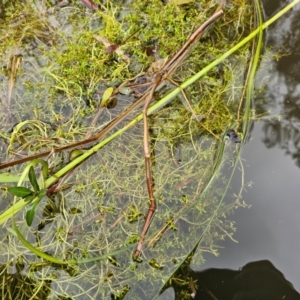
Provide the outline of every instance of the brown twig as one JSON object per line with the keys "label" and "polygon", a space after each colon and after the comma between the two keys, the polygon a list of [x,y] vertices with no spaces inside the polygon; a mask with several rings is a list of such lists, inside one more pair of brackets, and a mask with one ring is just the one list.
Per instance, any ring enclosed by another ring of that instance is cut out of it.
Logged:
{"label": "brown twig", "polygon": [[141,235],[135,251],[133,255],[133,259],[138,259],[141,254],[142,246],[145,239],[146,234],[148,230],[156,209],[156,203],[153,192],[150,155],[149,144],[149,131],[147,117],[147,112],[154,93],[158,86],[169,76],[186,57],[190,50],[190,46],[202,36],[207,27],[211,25],[215,20],[221,16],[223,12],[221,9],[217,9],[215,13],[205,22],[191,35],[187,41],[177,53],[164,65],[163,69],[155,74],[155,80],[151,89],[148,95],[143,109],[144,131],[144,150],[145,160],[146,176],[147,186],[150,203],[148,211]]}
{"label": "brown twig", "polygon": [[56,152],[60,152],[64,150],[90,143],[99,139],[109,132],[131,112],[140,106],[145,98],[146,100],[143,110],[144,128],[144,149],[146,173],[146,177],[148,192],[150,203],[148,211],[139,242],[133,256],[136,260],[140,256],[143,243],[147,232],[156,209],[156,202],[154,197],[151,170],[148,127],[147,112],[154,93],[157,88],[163,81],[167,79],[170,75],[186,57],[189,52],[191,45],[200,38],[208,27],[218,18],[222,15],[223,11],[218,8],[215,13],[194,32],[178,52],[164,65],[163,69],[155,74],[155,79],[151,86],[142,97],[114,120],[105,128],[97,134],[90,138],[64,146],[47,151],[28,157],[13,161],[0,164],[0,169],[2,169],[17,164],[21,163]]}
{"label": "brown twig", "polygon": [[[214,14],[197,29],[189,38],[186,42],[176,54],[166,63],[165,68],[167,70],[173,69],[174,64],[177,67],[180,62],[182,62],[185,57],[186,57],[190,50],[190,46],[199,39],[203,35],[205,31],[214,21],[220,17],[223,13],[222,9],[217,9]],[[170,72],[167,74],[170,75]]]}
{"label": "brown twig", "polygon": [[154,93],[156,89],[161,82],[162,76],[158,74],[152,87],[148,95],[145,103],[143,109],[144,134],[144,154],[145,158],[146,178],[148,192],[149,198],[150,203],[147,215],[141,235],[137,246],[133,256],[136,260],[140,255],[141,251],[144,240],[152,219],[156,210],[156,202],[154,198],[153,187],[151,168],[149,140],[149,135],[148,133],[149,131],[147,113],[148,109]]}
{"label": "brown twig", "polygon": [[104,109],[105,108],[100,106],[90,125],[90,128],[88,132],[86,133],[85,138],[86,139],[90,138],[91,134],[92,134],[93,128],[97,122],[99,118],[104,110]]}
{"label": "brown twig", "polygon": [[109,132],[134,110],[140,107],[150,91],[148,90],[145,94],[134,103],[126,110],[117,117],[103,129],[98,133],[90,138],[78,141],[58,148],[54,148],[34,155],[29,156],[9,162],[3,162],[0,166],[0,170],[8,167],[26,162],[38,158],[46,156],[50,154],[57,153],[80,146],[85,145],[98,140],[104,136]]}
{"label": "brown twig", "polygon": [[[76,147],[80,146],[85,145],[98,140],[113,129],[118,124],[134,110],[139,107],[140,107],[145,98],[147,97],[151,90],[151,86],[145,93],[142,97],[133,104],[126,110],[116,118],[108,125],[105,128],[95,135],[89,138],[57,148],[55,148],[30,156],[15,160],[11,162],[5,162],[0,165],[0,170],[8,167],[26,162],[31,160],[49,155],[51,153],[56,153]],[[196,32],[202,35],[205,29],[217,19],[223,12],[222,10],[219,10],[202,25],[197,29],[195,33],[191,35],[189,40],[183,45],[182,49],[177,52],[174,57],[178,58],[176,65],[174,58],[170,59],[164,67],[162,71],[159,72],[163,74],[161,81],[165,80],[170,74],[178,64],[182,60],[178,60],[179,57],[183,58],[187,55],[189,46],[191,45],[193,41],[197,40]]]}
{"label": "brown twig", "polygon": [[100,8],[91,0],[80,0],[81,3],[88,8],[94,10],[100,10]]}

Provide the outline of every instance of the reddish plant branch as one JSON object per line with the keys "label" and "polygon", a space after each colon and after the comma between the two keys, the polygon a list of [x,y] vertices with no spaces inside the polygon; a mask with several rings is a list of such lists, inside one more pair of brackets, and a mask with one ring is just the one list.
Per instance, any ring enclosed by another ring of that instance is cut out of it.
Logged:
{"label": "reddish plant branch", "polygon": [[[223,11],[221,9],[227,1],[224,1],[217,9],[213,15],[205,22],[189,37],[187,41],[177,53],[166,64],[160,71],[155,74],[155,79],[152,85],[144,95],[125,111],[121,114],[106,127],[97,134],[90,138],[57,148],[34,155],[10,162],[7,162],[0,164],[0,169],[2,169],[10,166],[28,161],[33,159],[79,146],[98,140],[110,131],[132,111],[140,106],[146,97],[146,101],[143,109],[144,131],[144,150],[147,186],[150,204],[139,242],[133,255],[135,259],[139,258],[142,248],[143,243],[156,209],[156,202],[154,198],[150,156],[149,137],[149,132],[147,116],[147,112],[154,93],[157,88],[163,81],[167,79],[170,75],[185,58],[189,52],[190,46],[196,42],[203,34],[206,29],[218,18],[222,15]],[[91,1],[82,1],[86,6],[90,5],[92,9],[100,9]]]}
{"label": "reddish plant branch", "polygon": [[29,161],[31,161],[34,159],[46,156],[55,153],[57,153],[76,147],[89,144],[90,143],[98,140],[103,137],[109,132],[126,117],[133,111],[137,108],[139,108],[149,93],[148,91],[140,98],[127,109],[117,117],[103,129],[95,135],[89,138],[60,147],[45,151],[31,156],[27,156],[23,158],[8,162],[4,162],[0,164],[0,169],[2,169]]}
{"label": "reddish plant branch", "polygon": [[154,93],[156,89],[177,67],[185,58],[189,52],[190,46],[202,36],[204,32],[216,19],[222,15],[223,11],[221,10],[221,6],[219,6],[215,13],[205,22],[191,35],[187,41],[177,53],[166,64],[159,72],[155,74],[156,77],[152,87],[147,97],[143,110],[144,134],[144,154],[145,158],[146,178],[148,192],[149,198],[150,203],[146,218],[138,244],[133,255],[133,259],[137,260],[141,254],[142,248],[143,243],[148,230],[152,219],[156,210],[156,202],[154,197],[152,175],[151,168],[149,140],[149,132],[147,116],[147,112]]}
{"label": "reddish plant branch", "polygon": [[[115,119],[106,127],[97,134],[87,139],[82,140],[71,144],[56,148],[33,155],[29,156],[9,162],[4,162],[0,164],[0,170],[8,167],[26,162],[31,160],[49,155],[49,154],[61,152],[65,150],[84,145],[98,140],[110,131],[135,109],[139,107],[152,90],[150,89],[138,100],[131,106],[121,114]],[[187,42],[183,46],[175,55],[164,67],[162,71],[159,72],[163,74],[161,81],[165,80],[175,68],[182,59],[187,55],[188,51],[190,45],[198,39],[196,33],[201,36],[206,28],[216,20],[224,11],[217,9],[213,16],[212,16],[192,34]]]}
{"label": "reddish plant branch", "polygon": [[153,184],[151,168],[150,152],[149,139],[149,130],[147,114],[148,109],[154,93],[159,84],[161,83],[162,77],[160,74],[158,74],[152,87],[149,93],[143,108],[143,113],[144,135],[144,153],[145,159],[146,179],[149,198],[150,203],[147,215],[139,241],[133,256],[135,260],[140,256],[143,243],[148,230],[152,219],[156,210],[156,202],[154,197],[153,188]]}

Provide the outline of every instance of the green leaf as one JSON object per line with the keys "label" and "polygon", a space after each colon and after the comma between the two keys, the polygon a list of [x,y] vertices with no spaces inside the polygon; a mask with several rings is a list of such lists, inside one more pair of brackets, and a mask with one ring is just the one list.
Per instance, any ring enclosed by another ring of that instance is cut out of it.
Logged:
{"label": "green leaf", "polygon": [[40,190],[38,194],[37,195],[37,196],[39,200],[39,201],[46,195],[47,191],[46,189],[41,189],[43,190]]}
{"label": "green leaf", "polygon": [[[38,256],[51,262],[58,264],[65,264],[69,263],[61,260],[50,255],[41,251],[29,243],[23,236],[19,230],[13,217],[13,227],[16,233],[16,234],[22,243],[31,251]],[[73,262],[69,262],[71,263]]]}
{"label": "green leaf", "polygon": [[[40,202],[42,198],[46,195],[46,189],[41,189],[38,194],[35,194],[26,198],[25,201],[28,201],[32,200],[32,199],[37,197],[38,199],[38,200],[32,203],[29,207],[26,213],[26,221],[28,226],[31,226],[32,223],[35,215],[35,211],[37,206]],[[29,199],[27,200],[27,198],[31,198]]]}
{"label": "green leaf", "polygon": [[70,161],[71,161],[83,154],[85,152],[81,149],[75,149],[71,151],[70,156]]}
{"label": "green leaf", "polygon": [[29,195],[26,197],[24,199],[25,202],[29,202],[36,198],[36,194],[33,194]]}
{"label": "green leaf", "polygon": [[12,195],[24,198],[25,197],[29,196],[30,195],[35,193],[29,189],[25,187],[11,187],[9,188],[8,189],[8,193],[9,191]]}
{"label": "green leaf", "polygon": [[28,226],[31,226],[32,223],[35,215],[35,212],[36,208],[40,201],[35,201],[37,202],[32,203],[26,213],[26,222]]}
{"label": "green leaf", "polygon": [[35,192],[38,192],[40,190],[39,186],[37,182],[36,176],[33,166],[31,166],[29,170],[28,176],[29,176],[30,183],[31,183],[33,187]]}
{"label": "green leaf", "polygon": [[113,93],[114,90],[111,86],[110,88],[108,88],[105,90],[103,95],[102,98],[100,106],[103,107],[107,107],[110,98]]}
{"label": "green leaf", "polygon": [[[79,260],[75,260],[63,261],[44,252],[35,247],[30,243],[26,240],[18,228],[13,215],[13,220],[12,222],[15,233],[24,246],[36,255],[46,260],[57,264],[61,264],[63,265],[68,264],[87,263],[105,259],[107,258],[107,254],[102,255],[83,259]],[[133,248],[132,244],[131,246],[123,247],[115,251],[110,252],[109,255],[112,255],[122,253],[122,252]]]}

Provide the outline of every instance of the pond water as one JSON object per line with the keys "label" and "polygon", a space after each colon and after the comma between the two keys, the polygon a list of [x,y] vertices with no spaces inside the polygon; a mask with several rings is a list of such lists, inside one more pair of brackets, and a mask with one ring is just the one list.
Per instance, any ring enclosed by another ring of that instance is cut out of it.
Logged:
{"label": "pond water", "polygon": [[[300,201],[299,197],[300,159],[300,72],[300,50],[300,8],[299,4],[289,13],[265,31],[265,46],[274,53],[281,51],[281,57],[264,58],[257,76],[256,85],[257,90],[263,87],[264,91],[257,94],[256,107],[259,113],[264,113],[263,118],[255,122],[251,134],[251,138],[244,147],[242,154],[245,175],[246,190],[243,194],[243,198],[250,208],[236,211],[234,217],[237,229],[234,237],[239,243],[228,241],[221,243],[220,256],[216,257],[209,254],[205,255],[206,263],[198,270],[202,271],[210,268],[238,270],[250,262],[262,260],[269,260],[276,268],[282,272],[287,280],[292,283],[295,289],[300,293]],[[271,1],[262,1],[265,13],[265,18],[269,19],[273,14],[286,5],[286,1]],[[232,191],[237,190],[240,182],[240,172],[237,172],[233,180]],[[296,297],[287,299],[300,299]]]}

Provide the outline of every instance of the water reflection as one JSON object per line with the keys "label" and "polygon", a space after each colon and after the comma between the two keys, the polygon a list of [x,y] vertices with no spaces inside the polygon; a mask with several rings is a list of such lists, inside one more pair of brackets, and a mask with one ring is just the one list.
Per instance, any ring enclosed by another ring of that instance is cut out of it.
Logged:
{"label": "water reflection", "polygon": [[[256,261],[266,257],[273,261],[295,285],[300,292],[299,281],[299,195],[297,187],[298,170],[294,170],[287,157],[283,157],[282,153],[292,158],[296,166],[300,167],[300,63],[299,55],[300,51],[300,13],[299,5],[293,11],[279,20],[265,32],[266,56],[261,63],[261,69],[256,79],[256,90],[264,90],[255,99],[255,103],[257,115],[265,116],[268,110],[273,117],[269,116],[254,125],[256,130],[251,131],[252,139],[246,144],[243,156],[247,162],[247,167],[245,177],[254,182],[254,187],[249,194],[244,196],[246,203],[253,206],[249,211],[240,212],[235,216],[238,230],[235,238],[239,241],[239,245],[225,244],[219,259],[208,259],[210,266],[214,264],[217,268],[188,273],[196,282],[196,294],[194,299],[225,300],[233,300],[249,299],[253,300],[300,299],[299,294],[281,272],[269,260]],[[269,19],[277,12],[286,5],[288,1],[263,0],[265,20]],[[161,300],[183,299],[183,290],[179,288],[165,290],[161,296]],[[240,265],[249,260],[253,262],[247,264],[240,270],[234,270]],[[187,287],[188,299],[192,299],[191,295],[192,289]],[[265,150],[278,147],[282,152]],[[232,269],[220,269],[221,265],[230,267]]]}
{"label": "water reflection", "polygon": [[[201,300],[244,300],[249,299],[254,300],[283,300],[295,300],[300,299],[300,295],[294,288],[290,282],[286,280],[283,274],[268,260],[261,260],[248,263],[239,270],[223,269],[208,269],[200,272],[188,271],[194,283],[195,289],[196,287],[195,295],[193,295],[193,288],[190,288],[190,299]],[[182,288],[174,286],[175,300],[181,300],[183,295],[188,291],[182,291]],[[173,292],[168,291],[169,295]],[[167,299],[165,296],[163,299]]]}
{"label": "water reflection", "polygon": [[228,269],[210,269],[200,272],[195,272],[194,277],[197,281],[199,285],[196,295],[194,299],[209,300],[215,299],[232,300],[230,299],[239,300],[245,299],[265,300],[270,299],[274,300],[278,299],[293,300],[300,299],[300,295],[293,287],[291,283],[287,281],[282,273],[268,260],[263,260],[261,261],[251,262],[247,264],[240,270],[236,271]]}
{"label": "water reflection", "polygon": [[[263,140],[267,148],[279,147],[284,150],[286,154],[291,156],[299,168],[300,166],[300,86],[300,75],[299,71],[300,63],[299,57],[300,45],[299,41],[300,37],[300,28],[299,24],[300,16],[300,11],[295,8],[290,16],[277,21],[274,27],[267,30],[266,35],[266,45],[275,54],[268,74],[264,71],[261,72],[261,78],[266,77],[268,81],[267,87],[261,98],[267,99],[267,104],[259,106],[259,110],[264,111],[271,108],[271,112],[281,116],[280,120],[268,120],[264,121],[263,129],[265,136]],[[284,7],[287,1],[263,1],[265,18],[269,19],[279,7]]]}
{"label": "water reflection", "polygon": [[300,123],[286,120],[280,121],[268,121],[263,125],[263,129],[265,136],[263,140],[267,148],[271,148],[277,146],[285,151],[285,154],[289,155],[295,160],[295,164],[300,168],[300,129],[299,127]]}

